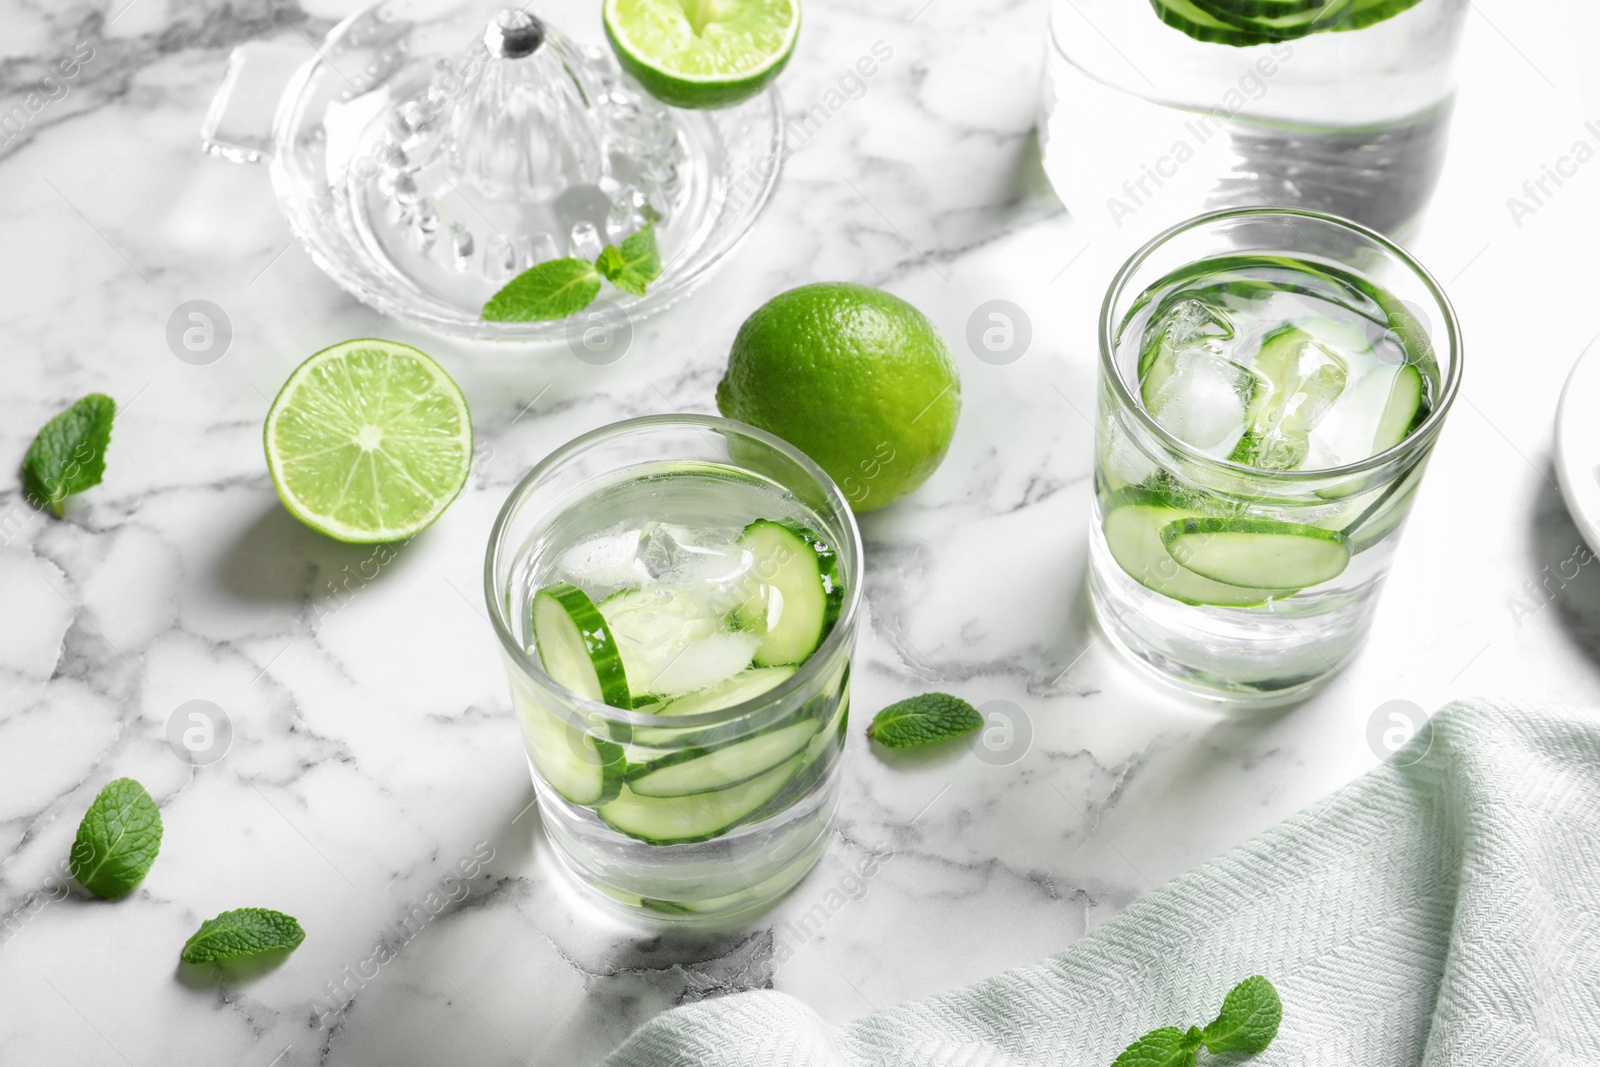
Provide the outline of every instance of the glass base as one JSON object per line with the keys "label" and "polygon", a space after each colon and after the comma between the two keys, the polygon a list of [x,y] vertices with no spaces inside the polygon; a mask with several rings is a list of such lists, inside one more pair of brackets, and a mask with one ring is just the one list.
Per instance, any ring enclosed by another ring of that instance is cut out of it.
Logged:
{"label": "glass base", "polygon": [[578,884],[590,892],[591,898],[631,916],[655,921],[705,923],[745,917],[769,907],[796,886],[819,861],[831,834],[839,791],[837,778],[790,809],[745,829],[706,842],[661,846],[625,839],[594,817],[593,813],[564,801],[535,779],[544,831],[553,851]]}
{"label": "glass base", "polygon": [[1144,674],[1188,697],[1237,708],[1271,708],[1304,700],[1330,681],[1354,655],[1366,633],[1377,591],[1374,586],[1329,604],[1321,614],[1295,617],[1270,611],[1211,608],[1185,604],[1142,587],[1113,561],[1099,529],[1092,531],[1088,583],[1091,602],[1099,627],[1111,645]]}

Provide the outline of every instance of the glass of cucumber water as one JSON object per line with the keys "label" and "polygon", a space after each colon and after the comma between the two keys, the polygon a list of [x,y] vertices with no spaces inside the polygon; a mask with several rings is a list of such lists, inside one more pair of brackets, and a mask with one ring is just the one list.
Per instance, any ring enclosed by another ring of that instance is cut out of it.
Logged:
{"label": "glass of cucumber water", "polygon": [[1461,345],[1456,317],[1440,286],[1405,251],[1375,232],[1342,219],[1303,210],[1252,208],[1207,214],[1169,229],[1139,250],[1114,278],[1101,310],[1095,513],[1090,550],[1090,595],[1105,633],[1132,660],[1191,693],[1229,702],[1278,704],[1301,696],[1345,665],[1364,636],[1428,458],[1461,380]]}
{"label": "glass of cucumber water", "polygon": [[848,503],[826,474],[796,449],[763,431],[721,418],[675,415],[629,420],[592,432],[553,452],[523,479],[500,512],[486,555],[486,587],[491,617],[504,653],[545,830],[556,854],[581,881],[624,907],[663,918],[727,916],[755,909],[790,889],[814,865],[825,845],[836,804],[849,701],[849,673],[860,593],[861,539]]}

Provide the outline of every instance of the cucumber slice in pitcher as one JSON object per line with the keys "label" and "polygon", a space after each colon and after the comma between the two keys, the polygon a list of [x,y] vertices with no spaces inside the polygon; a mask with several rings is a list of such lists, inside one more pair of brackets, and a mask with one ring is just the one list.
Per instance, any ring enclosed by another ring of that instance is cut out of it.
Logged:
{"label": "cucumber slice in pitcher", "polygon": [[625,671],[616,640],[599,610],[585,592],[569,583],[561,582],[540,590],[534,597],[532,608],[532,632],[540,662],[552,680],[580,697],[623,709],[633,707]]}
{"label": "cucumber slice in pitcher", "polygon": [[1189,517],[1173,521],[1160,530],[1161,541],[1172,558],[1188,570],[1213,581],[1252,590],[1270,587],[1304,589],[1333,579],[1343,572],[1351,559],[1347,540],[1341,532],[1314,526],[1270,520]]}
{"label": "cucumber slice in pitcher", "polygon": [[1334,0],[1295,12],[1275,14],[1247,15],[1238,13],[1228,0],[1194,0],[1195,5],[1221,22],[1241,29],[1270,35],[1273,40],[1290,40],[1339,25],[1350,16],[1355,0]]}
{"label": "cucumber slice in pitcher", "polygon": [[1241,28],[1222,21],[1189,0],[1150,0],[1151,6],[1161,21],[1198,41],[1242,47],[1272,42],[1277,39],[1268,34]]}
{"label": "cucumber slice in pitcher", "polygon": [[763,805],[780,791],[805,758],[797,755],[748,781],[722,790],[679,797],[643,797],[624,785],[617,798],[599,808],[598,813],[605,822],[624,834],[653,845],[667,845],[705,841],[719,836]]}
{"label": "cucumber slice in pitcher", "polygon": [[741,626],[760,637],[753,658],[758,667],[801,663],[817,649],[837,619],[844,595],[834,549],[812,531],[792,520],[759,520],[748,524],[738,544],[752,554],[751,585],[734,615]]}
{"label": "cucumber slice in pitcher", "polygon": [[1240,608],[1257,607],[1273,599],[1292,595],[1299,587],[1280,587],[1249,589],[1207,578],[1179,564],[1163,545],[1162,531],[1172,523],[1193,517],[1193,513],[1173,506],[1162,496],[1143,490],[1122,490],[1107,500],[1103,530],[1110,552],[1120,568],[1147,588],[1175,600],[1195,605]]}

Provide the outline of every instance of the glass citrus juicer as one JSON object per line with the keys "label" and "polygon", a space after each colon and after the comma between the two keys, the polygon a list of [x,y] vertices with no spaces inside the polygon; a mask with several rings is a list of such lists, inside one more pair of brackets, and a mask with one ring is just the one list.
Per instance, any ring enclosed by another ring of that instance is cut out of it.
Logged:
{"label": "glass citrus juicer", "polygon": [[316,263],[347,291],[381,312],[443,334],[479,339],[538,340],[566,337],[576,320],[495,323],[480,316],[484,303],[517,274],[535,264],[567,256],[590,259],[653,222],[664,268],[643,297],[609,289],[602,295],[614,310],[635,321],[682,298],[732,252],[763,208],[780,171],[783,137],[781,103],[770,88],[737,107],[705,111],[676,109],[654,99],[622,72],[606,46],[577,43],[527,9],[498,0],[379,0],[339,23],[308,59],[305,41],[252,42],[236,50],[201,132],[205,150],[236,162],[267,162],[280,209]]}

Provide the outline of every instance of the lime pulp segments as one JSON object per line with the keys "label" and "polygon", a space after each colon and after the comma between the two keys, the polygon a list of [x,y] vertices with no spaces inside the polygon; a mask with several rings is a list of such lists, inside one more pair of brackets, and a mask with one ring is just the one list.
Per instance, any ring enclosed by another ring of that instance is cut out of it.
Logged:
{"label": "lime pulp segments", "polygon": [[784,68],[793,51],[800,27],[799,0],[605,0],[604,21],[607,37],[622,66],[651,94],[666,103],[683,108],[708,109],[732,106],[754,97]]}
{"label": "lime pulp segments", "polygon": [[433,359],[410,346],[384,340],[362,339],[338,344],[313,355],[294,371],[271,406],[264,428],[267,462],[279,497],[291,514],[316,530],[341,541],[364,543],[392,542],[410,537],[433,523],[464,487],[472,458],[473,438],[469,411],[459,388]]}

